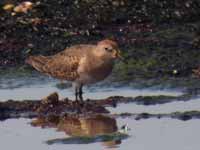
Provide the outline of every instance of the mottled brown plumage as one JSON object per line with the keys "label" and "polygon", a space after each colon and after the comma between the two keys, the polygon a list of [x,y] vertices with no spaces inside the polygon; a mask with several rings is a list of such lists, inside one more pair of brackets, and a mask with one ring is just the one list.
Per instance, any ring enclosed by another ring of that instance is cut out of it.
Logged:
{"label": "mottled brown plumage", "polygon": [[79,99],[82,99],[82,86],[86,84],[94,83],[102,80],[108,76],[111,72],[114,64],[114,60],[120,56],[117,43],[111,40],[104,40],[97,43],[97,45],[87,44],[76,45],[65,49],[64,51],[60,52],[55,55],[51,56],[30,56],[26,61],[36,69],[41,72],[49,75],[56,78],[64,80],[72,81],[75,83],[76,91],[76,100],[79,94]]}

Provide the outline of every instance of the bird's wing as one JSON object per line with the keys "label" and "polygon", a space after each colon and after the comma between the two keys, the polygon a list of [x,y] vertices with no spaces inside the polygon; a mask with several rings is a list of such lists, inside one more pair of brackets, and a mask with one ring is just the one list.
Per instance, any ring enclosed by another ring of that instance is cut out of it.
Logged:
{"label": "bird's wing", "polygon": [[78,46],[74,46],[69,48],[67,48],[63,51],[51,57],[48,61],[44,66],[43,69],[45,72],[46,73],[54,77],[61,79],[69,80],[72,81],[78,78],[79,76],[78,72],[77,72],[79,65],[80,60],[81,60],[86,52],[87,47],[79,45]]}
{"label": "bird's wing", "polygon": [[79,65],[79,62],[81,58],[77,56],[63,55],[61,55],[58,57],[59,56],[51,58],[44,66],[43,69],[45,72],[46,73],[54,77],[61,79],[69,80],[72,81],[79,77],[78,76],[77,70]]}

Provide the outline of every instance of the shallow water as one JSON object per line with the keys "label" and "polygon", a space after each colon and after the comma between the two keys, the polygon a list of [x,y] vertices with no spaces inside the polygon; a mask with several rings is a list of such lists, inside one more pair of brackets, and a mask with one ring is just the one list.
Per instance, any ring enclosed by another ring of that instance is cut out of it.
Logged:
{"label": "shallow water", "polygon": [[[199,141],[200,135],[198,132],[200,124],[200,120],[194,119],[187,121],[182,121],[168,118],[162,119],[158,119],[136,120],[129,118],[121,119],[123,118],[117,118],[117,124],[118,128],[127,123],[131,130],[127,132],[130,137],[117,142],[109,141],[108,142],[96,141],[89,144],[74,144],[70,143],[66,144],[60,143],[49,145],[45,142],[54,139],[62,139],[70,136],[54,128],[48,128],[34,127],[30,125],[31,119],[10,119],[0,122],[0,143],[2,148],[6,150],[16,149],[25,150],[29,149],[30,150],[40,149],[45,150],[56,150],[60,149],[65,150],[79,149],[86,150],[99,150],[106,149],[133,150],[131,149],[144,150],[146,149],[151,150],[167,150],[171,149],[192,150],[199,149],[200,145]],[[39,84],[27,85],[12,89],[8,88],[0,89],[0,100],[4,101],[8,99],[16,99],[20,100],[27,99],[39,99],[46,96],[50,93],[57,91],[61,97],[68,97],[73,98],[73,92],[72,88],[61,90],[55,87],[55,82],[48,82],[44,84]],[[150,113],[170,113],[176,111],[200,110],[200,99],[195,99],[185,102],[176,102],[146,106],[132,103],[119,105],[115,108],[108,108],[113,113],[122,113],[120,112],[139,113],[147,112]],[[104,98],[115,95],[136,97],[134,96],[145,95],[170,95],[177,96],[182,94],[182,91],[166,90],[151,90],[147,89],[139,90],[126,87],[118,88],[108,88],[86,87],[84,97],[87,98]]]}
{"label": "shallow water", "polygon": [[113,107],[109,107],[109,110],[113,113],[122,113],[126,112],[133,113],[142,113],[147,112],[153,114],[159,114],[175,112],[179,111],[180,112],[191,111],[196,110],[200,110],[200,98],[184,102],[181,101],[177,102],[173,102],[160,105],[159,104],[146,106],[142,105],[132,104],[134,103],[123,104],[119,104],[118,107],[114,108]]}
{"label": "shallow water", "polygon": [[[49,83],[36,84],[32,85],[31,84],[17,88],[9,89],[11,88],[0,89],[0,101],[4,101],[10,99],[24,100],[25,99],[41,99],[41,97],[45,97],[51,93],[56,91],[57,92],[58,92],[60,97],[62,98],[67,97],[74,99],[74,93],[73,88],[63,89],[59,89],[55,87],[56,83],[54,82]],[[168,95],[177,96],[182,94],[183,93],[179,91],[169,90],[157,90],[145,89],[141,90],[129,88],[128,87],[114,88],[108,87],[110,88],[102,87],[86,87],[82,90],[84,90],[84,95],[83,95],[85,99],[89,98],[94,99],[99,99],[106,98],[110,96],[124,96],[131,97],[153,95]]]}
{"label": "shallow water", "polygon": [[29,123],[32,120],[28,119],[12,119],[1,122],[0,131],[1,134],[0,139],[1,147],[7,150],[16,149],[27,150],[25,149],[33,150],[37,149],[50,150],[48,149],[54,150],[58,149],[69,150],[75,149],[90,150],[97,149],[95,150],[110,149],[117,149],[130,150],[134,149],[141,150],[147,149],[152,150],[167,150],[171,149],[192,150],[199,149],[200,145],[199,141],[200,135],[198,131],[200,124],[200,120],[192,120],[185,122],[177,120],[169,119],[153,119],[143,120],[137,121],[126,118],[127,119],[118,119],[117,121],[119,126],[127,122],[131,129],[128,133],[131,137],[122,141],[116,145],[104,142],[97,142],[89,144],[60,144],[46,145],[45,141],[56,138],[64,138],[68,136],[63,133],[58,132],[54,129],[44,129],[37,127],[31,127]]}
{"label": "shallow water", "polygon": [[135,149],[140,150],[146,150],[144,149],[153,150],[167,150],[171,149],[184,150],[195,150],[199,149],[200,145],[199,141],[200,135],[198,131],[199,130],[200,120],[192,120],[185,122],[177,120],[169,119],[154,119],[142,120],[138,121],[127,119],[118,119],[119,124],[124,124],[122,123],[127,122],[131,128],[131,132],[130,130],[129,133],[132,137],[126,140],[120,145],[120,149],[127,150]]}

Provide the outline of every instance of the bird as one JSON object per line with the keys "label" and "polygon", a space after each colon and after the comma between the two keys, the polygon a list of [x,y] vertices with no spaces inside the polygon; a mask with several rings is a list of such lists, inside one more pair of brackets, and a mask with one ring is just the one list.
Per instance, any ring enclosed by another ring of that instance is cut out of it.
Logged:
{"label": "bird", "polygon": [[115,63],[115,60],[120,59],[123,61],[126,60],[121,56],[121,52],[118,45],[116,41],[108,39],[103,40],[99,41],[95,44],[81,44],[75,45],[68,47],[62,51],[50,56],[36,55],[38,56],[30,56],[26,59],[26,63],[27,63],[33,67],[38,71],[45,74],[58,79],[70,81],[72,82],[75,89],[75,101],[83,101],[83,91],[82,89],[84,85],[92,84],[104,80],[111,73]]}
{"label": "bird", "polygon": [[128,133],[129,130],[131,130],[128,126],[127,122],[126,125],[125,123],[122,127],[121,125],[121,129],[118,131],[121,133]]}

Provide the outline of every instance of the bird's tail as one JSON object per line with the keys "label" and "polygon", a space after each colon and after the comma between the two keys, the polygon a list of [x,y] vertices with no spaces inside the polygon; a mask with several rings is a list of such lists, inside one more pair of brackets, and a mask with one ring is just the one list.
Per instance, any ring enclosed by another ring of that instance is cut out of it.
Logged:
{"label": "bird's tail", "polygon": [[29,56],[25,61],[26,63],[31,65],[32,66],[37,70],[41,72],[42,72],[46,71],[44,69],[44,65],[47,63],[48,59],[47,57],[40,55],[38,56]]}

